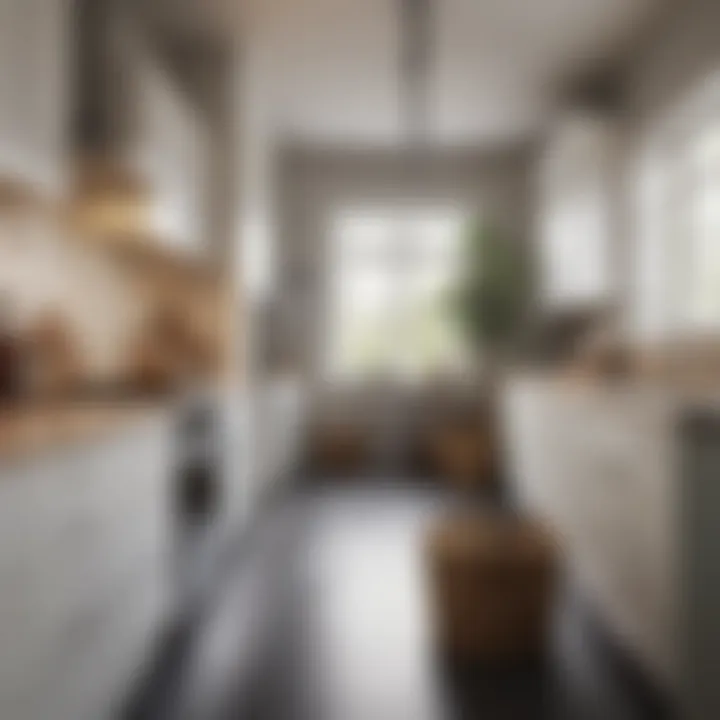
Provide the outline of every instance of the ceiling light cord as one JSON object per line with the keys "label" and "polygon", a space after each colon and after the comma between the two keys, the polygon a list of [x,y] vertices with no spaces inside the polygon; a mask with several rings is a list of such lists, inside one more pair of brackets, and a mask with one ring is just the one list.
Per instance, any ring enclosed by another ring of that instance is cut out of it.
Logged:
{"label": "ceiling light cord", "polygon": [[432,33],[432,15],[431,0],[399,0],[400,4],[401,49],[400,88],[400,108],[402,128],[410,145],[422,145],[427,142],[430,128],[430,66],[433,40]]}

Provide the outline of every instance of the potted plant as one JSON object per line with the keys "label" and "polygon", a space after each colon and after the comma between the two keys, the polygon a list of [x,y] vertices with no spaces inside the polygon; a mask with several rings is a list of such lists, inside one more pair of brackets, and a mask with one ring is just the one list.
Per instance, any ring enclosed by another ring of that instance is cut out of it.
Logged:
{"label": "potted plant", "polygon": [[476,219],[465,229],[465,246],[461,277],[454,291],[453,302],[457,318],[470,345],[481,359],[490,380],[510,358],[524,324],[529,294],[530,279],[524,252],[508,237],[489,222]]}
{"label": "potted plant", "polygon": [[483,374],[483,399],[443,420],[433,433],[431,449],[438,472],[457,487],[471,489],[496,483],[501,470],[498,459],[496,432],[498,409],[497,397],[500,391],[503,369],[511,357],[524,324],[528,295],[529,280],[525,258],[521,249],[489,223],[476,220],[465,229],[465,246],[461,276],[452,296],[453,309],[468,342],[481,362]]}

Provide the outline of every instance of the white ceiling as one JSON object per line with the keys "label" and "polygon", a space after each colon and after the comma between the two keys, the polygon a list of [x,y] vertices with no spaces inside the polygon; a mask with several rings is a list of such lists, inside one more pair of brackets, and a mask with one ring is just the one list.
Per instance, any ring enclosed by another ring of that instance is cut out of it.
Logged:
{"label": "white ceiling", "polygon": [[[430,122],[432,136],[442,144],[477,144],[523,136],[533,132],[552,109],[556,92],[565,80],[620,50],[649,15],[657,0],[434,0],[434,42],[429,88],[432,112]],[[402,139],[399,102],[399,52],[398,0],[241,0],[245,43],[252,57],[251,68],[261,83],[279,129],[293,139],[310,143],[388,144]]]}

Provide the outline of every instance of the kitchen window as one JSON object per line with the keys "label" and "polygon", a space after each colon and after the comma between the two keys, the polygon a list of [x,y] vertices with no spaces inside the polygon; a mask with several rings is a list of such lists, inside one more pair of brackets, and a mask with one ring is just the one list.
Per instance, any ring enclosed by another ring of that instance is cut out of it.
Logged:
{"label": "kitchen window", "polygon": [[720,116],[700,129],[690,144],[688,156],[689,205],[688,212],[689,257],[687,294],[688,304],[687,310],[689,323],[696,328],[720,328]]}
{"label": "kitchen window", "polygon": [[550,310],[606,304],[614,292],[612,259],[612,190],[617,139],[614,125],[605,118],[585,115],[567,117],[549,142],[539,168],[539,237],[540,283],[543,305]]}
{"label": "kitchen window", "polygon": [[636,326],[640,336],[650,340],[708,333],[716,334],[720,329],[720,78],[712,78],[680,106],[681,110],[663,123],[650,137],[641,161],[639,188],[639,237],[635,273],[637,293],[635,307]]}
{"label": "kitchen window", "polygon": [[458,275],[462,258],[463,228],[468,216],[455,207],[378,209],[343,210],[332,219],[330,235],[330,300],[328,370],[332,376],[357,378],[375,374],[403,377],[425,376],[429,373],[457,370],[464,366],[468,354],[450,304],[450,291]]}

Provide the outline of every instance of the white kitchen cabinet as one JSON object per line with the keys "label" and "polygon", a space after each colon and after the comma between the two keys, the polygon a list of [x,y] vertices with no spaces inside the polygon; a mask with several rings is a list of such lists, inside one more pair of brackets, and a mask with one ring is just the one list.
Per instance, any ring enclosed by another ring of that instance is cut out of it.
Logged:
{"label": "white kitchen cabinet", "polygon": [[505,418],[512,483],[523,511],[541,517],[555,529],[570,568],[608,627],[659,686],[665,688],[677,702],[683,718],[702,720],[720,714],[720,688],[716,678],[720,657],[720,563],[717,558],[720,547],[720,409],[715,394],[700,396],[650,385],[590,385],[531,377],[513,379],[506,392]]}
{"label": "white kitchen cabinet", "polygon": [[46,457],[0,465],[0,588],[0,717],[9,720],[36,720],[47,717],[56,720],[108,720],[152,649],[154,641],[173,614],[171,484],[170,419],[160,414],[148,416],[96,443],[81,443],[70,449],[49,452]]}
{"label": "white kitchen cabinet", "polygon": [[279,378],[261,384],[255,393],[253,409],[254,455],[253,489],[254,500],[269,492],[292,473],[298,467],[305,409],[302,389],[295,380]]}
{"label": "white kitchen cabinet", "polygon": [[670,398],[648,392],[608,388],[567,387],[549,382],[517,380],[510,386],[506,400],[509,451],[519,502],[528,512],[539,515],[555,529],[573,571],[599,607],[611,628],[659,682],[676,691],[679,683],[679,659],[674,634],[679,595],[676,560],[679,537],[678,505],[680,493],[675,461],[679,448],[674,432],[676,413]]}

